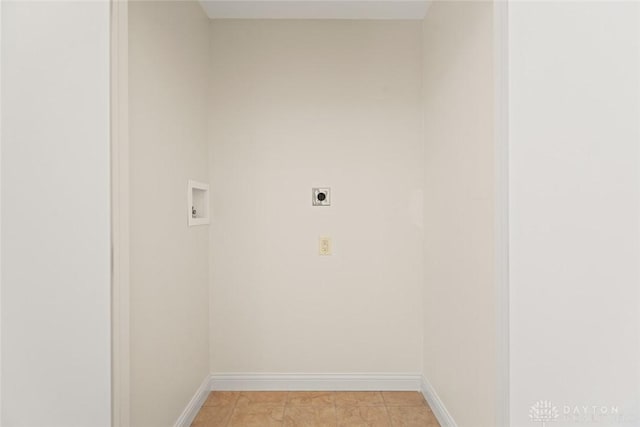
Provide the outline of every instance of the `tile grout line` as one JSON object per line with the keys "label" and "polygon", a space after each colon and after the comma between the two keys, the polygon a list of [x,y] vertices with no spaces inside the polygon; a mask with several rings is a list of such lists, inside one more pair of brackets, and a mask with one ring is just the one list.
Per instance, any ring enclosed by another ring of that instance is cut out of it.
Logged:
{"label": "tile grout line", "polygon": [[291,393],[291,392],[289,389],[287,392],[286,390],[285,406],[284,404],[282,415],[282,421],[281,426],[284,427],[285,423],[285,417],[286,411],[289,406],[289,400]]}
{"label": "tile grout line", "polygon": [[229,417],[225,425],[227,427],[229,427],[231,423],[232,418],[235,412],[237,405],[237,404],[242,393],[240,392],[239,392],[234,401],[233,407],[230,414],[229,413]]}
{"label": "tile grout line", "polygon": [[336,392],[334,390],[333,395],[333,412],[336,417],[336,427],[338,427],[338,404],[335,402],[339,399],[336,398],[338,397]]}
{"label": "tile grout line", "polygon": [[380,392],[381,398],[382,396],[384,410],[387,417],[388,423],[389,426],[392,427],[392,422],[387,405],[387,402],[383,392],[381,390]]}

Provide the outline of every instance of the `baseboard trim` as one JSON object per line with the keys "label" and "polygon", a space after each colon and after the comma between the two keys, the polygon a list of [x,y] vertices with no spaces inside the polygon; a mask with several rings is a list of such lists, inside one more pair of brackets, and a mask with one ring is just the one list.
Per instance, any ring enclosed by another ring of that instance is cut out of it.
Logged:
{"label": "baseboard trim", "polygon": [[437,419],[441,427],[457,427],[457,424],[443,403],[433,387],[426,378],[422,377],[421,382],[421,391],[425,399],[428,403]]}
{"label": "baseboard trim", "polygon": [[190,427],[197,414],[207,398],[208,395],[211,388],[211,377],[209,374],[199,387],[183,412],[175,423],[173,427]]}
{"label": "baseboard trim", "polygon": [[224,373],[224,374],[211,374],[211,390],[220,390],[235,391],[239,390],[254,391],[284,390],[289,391],[369,391],[373,390],[394,391],[419,391],[421,386],[421,374],[413,374],[370,373],[354,374],[288,374],[266,373]]}
{"label": "baseboard trim", "polygon": [[273,390],[302,391],[421,391],[442,427],[458,427],[455,421],[428,380],[419,374],[368,373],[362,374],[287,374],[265,373],[220,373],[210,375],[206,377],[173,427],[189,427],[207,398],[209,391],[268,391]]}

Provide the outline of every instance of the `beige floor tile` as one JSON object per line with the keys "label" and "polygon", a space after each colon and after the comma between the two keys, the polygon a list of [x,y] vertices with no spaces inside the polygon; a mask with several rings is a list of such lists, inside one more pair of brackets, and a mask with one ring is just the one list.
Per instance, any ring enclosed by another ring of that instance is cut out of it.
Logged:
{"label": "beige floor tile", "polygon": [[288,396],[287,405],[300,406],[333,406],[335,401],[334,396],[334,392],[289,392]]}
{"label": "beige floor tile", "polygon": [[439,427],[437,420],[420,393],[416,392],[323,392],[211,392],[191,427],[280,427],[284,426],[299,427]]}
{"label": "beige floor tile", "polygon": [[335,398],[336,406],[384,406],[384,401],[380,392],[374,391],[368,392],[335,392]]}
{"label": "beige floor tile", "polygon": [[236,406],[228,425],[230,427],[273,427],[282,426],[285,406],[279,405],[274,405],[266,403],[255,403],[242,406]]}
{"label": "beige floor tile", "polygon": [[207,407],[202,407],[197,416],[191,425],[191,427],[226,427],[234,408],[231,404],[225,406],[219,406],[215,407],[211,406]]}
{"label": "beige floor tile", "polygon": [[387,407],[392,423],[392,427],[439,427],[437,420],[430,409],[426,406],[404,407],[397,406],[397,407],[391,406]]}
{"label": "beige floor tile", "polygon": [[396,392],[381,392],[386,406],[426,406],[426,403],[421,393],[417,392],[403,391]]}
{"label": "beige floor tile", "polygon": [[245,405],[260,403],[260,404],[281,405],[285,405],[287,398],[288,392],[276,391],[278,392],[241,392],[239,397],[237,401],[237,406],[247,406]]}
{"label": "beige floor tile", "polygon": [[209,395],[203,406],[225,406],[229,405],[234,406],[241,392],[216,391],[212,391]]}
{"label": "beige floor tile", "polygon": [[352,406],[348,407],[337,407],[337,421],[339,427],[388,427],[391,425],[389,419],[385,406]]}
{"label": "beige floor tile", "polygon": [[336,408],[331,404],[330,406],[287,406],[284,415],[284,426],[289,427],[336,427]]}

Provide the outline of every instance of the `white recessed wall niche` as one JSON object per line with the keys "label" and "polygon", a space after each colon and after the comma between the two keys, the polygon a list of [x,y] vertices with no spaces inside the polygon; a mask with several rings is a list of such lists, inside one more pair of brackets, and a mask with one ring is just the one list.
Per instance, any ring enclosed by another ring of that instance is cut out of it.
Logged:
{"label": "white recessed wall niche", "polygon": [[188,183],[188,226],[204,225],[209,224],[209,185],[205,183],[189,180]]}

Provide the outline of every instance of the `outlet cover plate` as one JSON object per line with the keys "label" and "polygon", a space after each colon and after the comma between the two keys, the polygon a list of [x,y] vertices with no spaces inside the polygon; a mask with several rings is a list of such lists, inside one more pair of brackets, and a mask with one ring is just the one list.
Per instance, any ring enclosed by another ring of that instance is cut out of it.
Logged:
{"label": "outlet cover plate", "polygon": [[327,187],[321,187],[317,188],[312,188],[312,206],[331,206],[331,189]]}
{"label": "outlet cover plate", "polygon": [[326,236],[323,236],[319,238],[319,255],[322,256],[328,256],[332,255],[332,242],[331,238]]}

